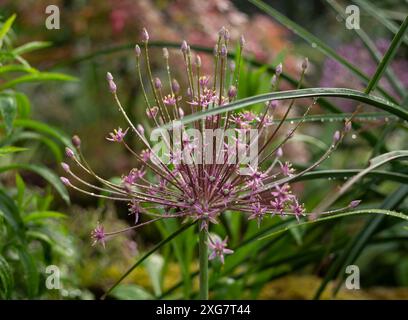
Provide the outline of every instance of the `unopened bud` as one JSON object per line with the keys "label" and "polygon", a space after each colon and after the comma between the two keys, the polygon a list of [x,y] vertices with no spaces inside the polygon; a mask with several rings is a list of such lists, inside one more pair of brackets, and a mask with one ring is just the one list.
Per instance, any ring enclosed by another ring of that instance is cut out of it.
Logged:
{"label": "unopened bud", "polygon": [[69,172],[70,170],[70,168],[68,164],[63,162],[62,161],[61,166],[65,172]]}
{"label": "unopened bud", "polygon": [[218,34],[220,38],[224,37],[226,32],[226,28],[224,26],[219,30]]}
{"label": "unopened bud", "polygon": [[186,41],[184,39],[181,45],[181,51],[185,54],[186,54],[188,49],[188,45]]}
{"label": "unopened bud", "polygon": [[79,148],[81,145],[81,141],[78,135],[74,135],[71,140],[73,145],[77,148]]}
{"label": "unopened bud", "polygon": [[236,68],[236,66],[235,61],[231,60],[229,66],[231,72],[234,72]]}
{"label": "unopened bud", "polygon": [[201,59],[199,55],[198,56],[197,54],[195,63],[197,67],[201,67]]}
{"label": "unopened bud", "polygon": [[345,132],[349,132],[351,130],[352,126],[352,124],[350,120],[349,120],[347,121],[346,121],[344,129]]}
{"label": "unopened bud", "polygon": [[66,147],[65,149],[65,153],[68,158],[73,158],[75,154],[74,153],[70,148]]}
{"label": "unopened bud", "polygon": [[283,69],[282,63],[280,63],[276,68],[275,72],[278,77],[281,73],[282,73]]}
{"label": "unopened bud", "polygon": [[340,131],[336,131],[333,136],[333,139],[334,143],[338,142],[339,141],[341,136]]}
{"label": "unopened bud", "polygon": [[221,50],[220,53],[222,57],[226,57],[228,52],[227,48],[224,44],[221,46]]}
{"label": "unopened bud", "polygon": [[240,40],[240,45],[241,49],[244,47],[246,42],[244,37],[245,36],[241,35]]}
{"label": "unopened bud", "polygon": [[361,200],[354,200],[350,202],[349,207],[352,208],[356,208],[361,202]]}
{"label": "unopened bud", "polygon": [[163,57],[166,59],[170,58],[169,57],[169,53],[167,48],[163,48]]}
{"label": "unopened bud", "polygon": [[231,85],[229,88],[228,93],[228,97],[231,99],[235,98],[237,94],[237,88],[235,86]]}
{"label": "unopened bud", "polygon": [[282,157],[283,156],[283,152],[282,148],[278,148],[278,149],[276,153],[277,158],[278,157]]}
{"label": "unopened bud", "polygon": [[142,35],[141,33],[142,39],[142,41],[147,42],[149,41],[149,35],[145,27],[144,29],[143,27],[142,31]]}
{"label": "unopened bud", "polygon": [[179,95],[180,90],[180,86],[177,80],[175,79],[173,79],[172,81],[172,85],[171,83],[173,93],[177,95],[178,93]]}
{"label": "unopened bud", "polygon": [[60,177],[60,179],[65,186],[70,186],[70,182],[69,179],[68,179],[65,177]]}
{"label": "unopened bud", "polygon": [[301,66],[304,71],[308,68],[309,62],[308,58],[306,56],[303,61]]}
{"label": "unopened bud", "polygon": [[160,89],[162,88],[162,84],[160,79],[157,77],[154,79],[154,85],[155,89]]}
{"label": "unopened bud", "polygon": [[182,108],[179,108],[178,110],[180,118],[183,118],[184,116],[184,112]]}
{"label": "unopened bud", "polygon": [[270,102],[269,100],[268,107],[273,111],[277,108],[278,104],[278,100],[271,100]]}
{"label": "unopened bud", "polygon": [[141,54],[141,50],[139,46],[139,45],[136,44],[135,47],[135,49],[134,49],[136,57],[139,58]]}

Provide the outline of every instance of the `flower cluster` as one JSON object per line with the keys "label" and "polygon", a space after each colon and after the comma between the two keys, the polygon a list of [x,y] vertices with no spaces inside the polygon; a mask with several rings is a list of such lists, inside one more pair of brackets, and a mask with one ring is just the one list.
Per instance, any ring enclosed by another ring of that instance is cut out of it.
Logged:
{"label": "flower cluster", "polygon": [[[189,45],[183,40],[180,52],[184,59],[188,87],[183,90],[176,79],[172,79],[168,49],[163,50],[168,76],[168,86],[162,84],[162,80],[153,76],[149,63],[149,35],[144,28],[142,35],[148,84],[153,96],[149,99],[141,71],[142,50],[137,44],[135,48],[136,63],[146,105],[146,113],[155,127],[173,133],[162,140],[165,158],[147,137],[144,127],[131,121],[123,108],[117,93],[117,87],[111,74],[107,74],[108,86],[118,107],[130,127],[125,130],[118,128],[108,135],[107,141],[122,144],[138,161],[140,165],[122,176],[121,182],[115,183],[98,175],[87,163],[82,154],[78,136],[73,139],[76,150],[67,149],[66,154],[76,165],[99,182],[98,186],[83,180],[64,163],[63,168],[71,178],[62,177],[63,184],[90,195],[129,203],[129,211],[135,218],[135,224],[130,230],[161,219],[180,218],[198,222],[200,230],[208,233],[210,253],[209,259],[219,258],[224,262],[224,254],[231,254],[232,250],[226,248],[227,242],[209,234],[210,224],[218,224],[220,215],[227,211],[244,213],[249,220],[256,220],[259,226],[265,217],[276,215],[283,217],[293,216],[297,219],[306,214],[304,206],[291,189],[291,183],[307,172],[312,170],[328,157],[340,142],[350,125],[334,134],[332,144],[319,160],[300,172],[296,172],[290,163],[284,160],[283,147],[303,121],[297,123],[282,134],[287,127],[284,123],[295,101],[290,102],[282,119],[274,120],[276,109],[284,106],[276,101],[267,101],[263,110],[258,114],[248,111],[224,111],[224,107],[237,99],[239,89],[240,67],[245,41],[241,38],[236,59],[238,65],[230,64],[228,50],[230,37],[227,29],[221,28],[214,51],[214,73],[210,75],[202,74],[201,59],[198,55],[193,56]],[[105,244],[106,238],[127,230],[108,232],[99,224],[91,235],[95,243]],[[188,129],[194,129],[197,133],[218,132],[243,133],[243,139],[235,136],[208,137],[189,136]],[[128,131],[136,135],[146,148],[139,154],[126,141]],[[276,68],[272,90],[277,90],[283,67],[280,63]],[[201,117],[187,118],[185,114],[201,112]],[[301,80],[307,68],[306,59],[301,67]],[[168,126],[175,120],[178,124],[177,128]],[[257,152],[251,155],[253,146]],[[176,130],[180,134],[177,140]],[[140,217],[146,217],[142,223]]]}

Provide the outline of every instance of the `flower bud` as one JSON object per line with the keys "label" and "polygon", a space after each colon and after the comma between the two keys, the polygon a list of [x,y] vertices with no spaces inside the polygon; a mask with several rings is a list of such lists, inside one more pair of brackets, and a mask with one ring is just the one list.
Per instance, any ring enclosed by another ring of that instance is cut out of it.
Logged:
{"label": "flower bud", "polygon": [[141,33],[142,39],[143,42],[148,42],[149,38],[149,35],[145,27],[144,29],[143,27],[142,31],[142,35]]}
{"label": "flower bud", "polygon": [[229,66],[231,72],[234,72],[236,68],[236,66],[235,61],[231,60]]}
{"label": "flower bud", "polygon": [[65,177],[60,177],[60,179],[65,186],[70,186],[70,182],[69,179],[68,179]]}
{"label": "flower bud", "polygon": [[275,72],[278,77],[281,73],[282,73],[283,69],[282,63],[280,63],[276,68]]}
{"label": "flower bud", "polygon": [[113,77],[111,73],[109,72],[107,72],[106,77],[106,78],[108,81],[112,81],[113,79]]}
{"label": "flower bud", "polygon": [[162,84],[160,79],[157,77],[154,79],[154,85],[155,89],[160,89],[162,88]]}
{"label": "flower bud", "polygon": [[198,56],[197,54],[195,63],[197,67],[201,67],[201,59],[199,55]]}
{"label": "flower bud", "polygon": [[74,153],[70,148],[66,147],[65,149],[65,153],[68,158],[73,158],[75,154]]}
{"label": "flower bud", "polygon": [[181,51],[184,53],[182,54],[186,54],[188,50],[188,45],[186,41],[184,39],[181,45]]}
{"label": "flower bud", "polygon": [[171,87],[172,85],[172,90],[176,95],[179,94],[180,90],[180,86],[177,80],[175,79],[173,79],[172,82]]}
{"label": "flower bud", "polygon": [[78,135],[74,135],[71,140],[73,145],[77,148],[80,148],[81,142],[81,141]]}
{"label": "flower bud", "polygon": [[221,47],[220,55],[223,57],[226,57],[228,52],[227,47],[223,44]]}
{"label": "flower bud", "polygon": [[352,126],[352,124],[350,120],[347,120],[345,124],[344,130],[345,132],[349,132],[351,130]]}
{"label": "flower bud", "polygon": [[181,108],[178,109],[178,110],[180,118],[183,118],[184,116],[184,110]]}
{"label": "flower bud", "polygon": [[235,98],[237,94],[237,88],[235,86],[231,85],[229,88],[228,93],[228,97],[231,99]]}
{"label": "flower bud", "polygon": [[169,57],[169,53],[167,48],[163,48],[163,57],[167,60]]}
{"label": "flower bud", "polygon": [[270,102],[269,100],[268,107],[268,109],[269,107],[271,111],[273,111],[277,108],[278,104],[278,100],[271,100]]}
{"label": "flower bud", "polygon": [[136,57],[139,58],[141,54],[141,50],[139,46],[139,45],[136,44],[135,47],[135,49],[134,49]]}
{"label": "flower bud", "polygon": [[62,161],[61,166],[65,172],[69,172],[70,170],[70,168],[68,164],[63,162]]}
{"label": "flower bud", "polygon": [[116,93],[117,88],[115,82],[113,81],[113,77],[111,73],[109,72],[108,71],[106,76],[108,83],[110,92],[112,93]]}
{"label": "flower bud", "polygon": [[241,49],[244,47],[246,42],[244,37],[245,36],[241,35],[240,40],[240,45]]}
{"label": "flower bud", "polygon": [[281,147],[279,148],[278,149],[276,153],[277,158],[278,157],[282,157],[283,155],[283,151]]}
{"label": "flower bud", "polygon": [[334,134],[333,137],[333,142],[335,143],[339,141],[341,136],[340,131],[337,130]]}
{"label": "flower bud", "polygon": [[304,71],[308,68],[309,62],[308,58],[306,56],[303,61],[301,66]]}
{"label": "flower bud", "polygon": [[230,37],[230,33],[228,29],[225,29],[224,38],[225,41],[229,41]]}
{"label": "flower bud", "polygon": [[226,28],[224,26],[219,30],[218,34],[220,38],[224,37],[226,32]]}
{"label": "flower bud", "polygon": [[361,200],[354,200],[350,202],[349,207],[352,208],[356,208],[361,202]]}
{"label": "flower bud", "polygon": [[215,44],[213,51],[214,56],[218,56],[218,52],[219,48],[218,49],[218,44]]}

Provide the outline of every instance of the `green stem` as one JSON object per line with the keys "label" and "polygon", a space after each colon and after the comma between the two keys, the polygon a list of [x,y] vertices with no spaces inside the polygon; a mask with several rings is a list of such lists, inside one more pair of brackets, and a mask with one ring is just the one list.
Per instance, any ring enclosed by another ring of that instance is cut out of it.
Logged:
{"label": "green stem", "polygon": [[204,227],[199,233],[199,273],[200,271],[199,277],[199,281],[200,289],[199,299],[204,300],[208,300],[208,242],[207,244],[208,238],[207,233]]}

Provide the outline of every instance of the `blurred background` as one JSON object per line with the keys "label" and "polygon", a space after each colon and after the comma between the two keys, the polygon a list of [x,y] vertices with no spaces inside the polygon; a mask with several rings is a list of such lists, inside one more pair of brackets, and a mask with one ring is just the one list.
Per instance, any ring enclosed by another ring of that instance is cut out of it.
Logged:
{"label": "blurred background", "polygon": [[[0,157],[0,163],[5,167],[14,164],[35,164],[62,175],[59,165],[71,135],[81,136],[83,152],[93,168],[107,177],[118,177],[132,167],[132,157],[120,147],[106,142],[105,137],[114,128],[125,125],[107,89],[105,75],[108,70],[114,74],[122,100],[135,123],[147,124],[140,85],[137,78],[133,48],[140,40],[140,29],[146,26],[152,41],[152,64],[154,73],[159,76],[166,73],[161,46],[169,46],[173,71],[181,84],[185,81],[178,46],[184,38],[190,44],[212,49],[222,26],[229,28],[233,44],[244,34],[247,43],[245,55],[258,64],[244,64],[240,98],[269,91],[271,75],[267,69],[282,62],[285,74],[298,79],[302,59],[308,56],[310,63],[305,85],[309,87],[343,87],[364,90],[364,83],[343,67],[247,1],[201,0],[71,0],[0,0],[0,20],[3,24],[14,13],[16,17],[4,48],[16,48],[33,41],[50,42],[39,50],[29,50],[20,55],[33,67],[43,72],[56,72],[74,77],[77,81],[35,81],[12,87],[18,94],[19,111],[11,134],[1,131],[3,144],[29,149]],[[150,226],[109,241],[106,249],[91,246],[90,232],[100,220],[111,229],[122,228],[133,222],[126,207],[116,203],[100,201],[69,190],[69,206],[50,177],[20,166],[19,170],[2,170],[0,178],[4,193],[3,202],[12,201],[24,221],[27,240],[9,248],[10,234],[6,227],[7,220],[2,221],[0,237],[3,259],[9,267],[13,280],[8,291],[12,298],[95,299],[114,283],[141,255],[178,227],[178,223],[166,223]],[[314,297],[331,298],[334,290],[339,287],[337,298],[363,299],[380,298],[408,298],[408,230],[392,219],[381,219],[375,222],[371,217],[355,217],[298,229],[265,241],[250,242],[227,260],[225,266],[213,265],[212,298],[309,299]],[[190,230],[176,242],[158,251],[132,273],[111,297],[120,299],[191,298],[196,292],[196,239]],[[325,0],[264,1],[313,34],[371,77],[377,65],[354,31],[346,29],[344,20]],[[361,129],[352,134],[322,168],[345,169],[360,169],[367,166],[368,160],[385,148],[389,150],[407,149],[407,127],[391,116],[376,115],[361,120]],[[366,207],[406,210],[407,202],[402,176],[384,179],[373,176],[356,185],[351,194],[338,204],[360,197]],[[307,122],[287,152],[296,167],[301,168],[318,157],[331,139],[333,131],[343,125],[340,117]],[[296,191],[311,210],[327,194],[339,186],[347,177],[313,180],[296,184]],[[394,34],[375,18],[365,7],[361,7],[361,25],[371,38],[379,52],[384,54]],[[382,16],[399,27],[407,15],[408,6],[405,0],[375,0],[367,3],[379,9]],[[254,225],[227,219],[226,225],[220,226],[220,234],[232,232],[232,243],[239,248],[260,231]],[[394,75],[405,89],[408,85],[407,46],[402,45],[391,65]],[[361,290],[348,290],[338,286],[343,281],[342,262],[360,266]],[[47,290],[45,267],[56,264],[61,272],[61,290]],[[60,13],[60,29],[49,30],[45,27],[46,7],[51,4],[58,6]],[[356,103],[338,99],[330,99],[343,114],[354,110]],[[405,98],[384,78],[380,83],[398,102]],[[383,140],[382,145],[372,145],[361,136],[367,131]],[[407,174],[406,165],[397,162],[389,171]],[[318,105],[312,113],[318,115],[330,112]],[[293,84],[283,80],[280,89],[294,89]],[[205,64],[211,65],[211,56],[201,52]],[[5,73],[0,73],[0,85],[9,80]],[[337,1],[342,9],[353,2]],[[269,221],[263,228],[271,228],[278,220]],[[29,105],[30,112],[24,115],[22,105]],[[300,107],[308,102],[304,99],[296,102]],[[377,112],[373,108],[365,107],[365,112]],[[356,243],[363,244],[350,254]]]}

